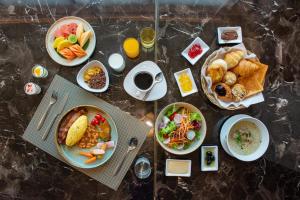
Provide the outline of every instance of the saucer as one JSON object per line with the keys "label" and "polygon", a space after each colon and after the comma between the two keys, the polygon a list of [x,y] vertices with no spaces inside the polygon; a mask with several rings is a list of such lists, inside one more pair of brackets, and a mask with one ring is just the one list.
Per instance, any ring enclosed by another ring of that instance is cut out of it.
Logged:
{"label": "saucer", "polygon": [[[123,86],[126,92],[131,96],[139,100],[142,100],[145,93],[141,93],[137,96],[138,92],[134,84],[133,78],[136,73],[141,71],[145,71],[149,73],[154,77],[157,73],[161,72],[161,70],[156,63],[155,63],[151,61],[145,61],[141,63],[140,63],[133,68],[129,72],[126,76],[123,83]],[[164,97],[167,91],[167,85],[165,77],[163,75],[163,79],[160,83],[155,84],[145,101],[154,101]]]}
{"label": "saucer", "polygon": [[243,114],[237,114],[239,115],[235,115],[231,117],[226,120],[221,128],[220,133],[220,141],[223,148],[227,154],[233,157],[234,157],[230,152],[226,142],[226,129],[228,132],[228,129],[232,123],[232,122],[237,120],[237,119],[245,117],[251,117],[251,116]]}

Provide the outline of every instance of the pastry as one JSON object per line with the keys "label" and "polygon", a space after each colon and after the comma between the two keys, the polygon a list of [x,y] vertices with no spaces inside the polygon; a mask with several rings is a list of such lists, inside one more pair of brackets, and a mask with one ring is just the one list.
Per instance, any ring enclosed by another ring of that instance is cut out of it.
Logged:
{"label": "pastry", "polygon": [[231,86],[235,84],[237,80],[237,77],[233,72],[227,71],[224,76],[223,78],[223,82],[228,85]]}
{"label": "pastry", "polygon": [[235,51],[225,54],[224,59],[225,60],[227,64],[227,68],[228,70],[236,66],[240,61],[241,60],[242,60],[244,56],[244,52],[239,50],[237,51]]}
{"label": "pastry", "polygon": [[247,93],[246,97],[248,97],[256,94],[263,91],[263,86],[265,81],[265,77],[268,67],[269,66],[257,62],[256,64],[260,65],[260,69],[255,72],[255,74],[249,77],[242,77],[238,78],[238,83],[244,85],[247,91]]}
{"label": "pastry", "polygon": [[212,80],[212,84],[213,83],[221,82],[227,70],[227,64],[224,60],[220,59],[216,59],[218,60],[213,61],[208,67],[206,72],[208,76],[210,76]]}
{"label": "pastry", "polygon": [[236,100],[234,101],[239,101],[243,100],[246,96],[247,95],[247,91],[245,87],[243,85],[239,84],[235,84],[232,88],[231,90],[233,97]]}
{"label": "pastry", "polygon": [[260,66],[256,64],[255,63],[245,59],[244,59],[239,62],[238,66],[234,67],[232,70],[234,73],[240,76],[245,77],[253,75],[255,71],[256,72],[260,67]]}
{"label": "pastry", "polygon": [[223,101],[228,102],[232,101],[233,99],[231,90],[229,86],[224,83],[219,83],[213,86],[214,90],[217,95],[217,97]]}

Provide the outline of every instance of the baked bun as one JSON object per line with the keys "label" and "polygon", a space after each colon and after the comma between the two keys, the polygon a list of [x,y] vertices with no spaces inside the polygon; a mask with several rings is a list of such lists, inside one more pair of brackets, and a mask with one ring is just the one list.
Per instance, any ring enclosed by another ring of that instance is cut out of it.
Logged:
{"label": "baked bun", "polygon": [[227,63],[223,60],[221,59],[217,59],[210,64],[207,69],[206,74],[211,77],[212,81],[213,84],[219,82],[221,82],[227,70]]}
{"label": "baked bun", "polygon": [[237,80],[237,77],[235,73],[228,71],[227,71],[224,76],[223,78],[223,82],[228,85],[231,86],[235,84]]}
{"label": "baked bun", "polygon": [[235,84],[232,88],[231,90],[233,97],[235,101],[239,101],[243,100],[246,96],[247,95],[247,91],[245,87],[243,86],[245,85],[239,84]]}
{"label": "baked bun", "polygon": [[219,99],[223,100],[221,101],[229,102],[233,100],[232,91],[231,93],[231,88],[227,85],[224,83],[218,83],[213,86],[213,89]]}

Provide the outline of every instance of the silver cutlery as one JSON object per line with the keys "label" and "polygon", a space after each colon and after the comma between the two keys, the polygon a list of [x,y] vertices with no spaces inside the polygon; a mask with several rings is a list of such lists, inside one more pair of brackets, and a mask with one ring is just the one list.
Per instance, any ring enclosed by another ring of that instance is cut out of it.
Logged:
{"label": "silver cutlery", "polygon": [[132,137],[132,139],[131,137],[128,144],[128,148],[127,151],[123,157],[122,161],[121,161],[115,169],[113,174],[114,174],[115,177],[118,173],[125,160],[125,159],[130,151],[134,150],[137,147],[138,143],[138,139],[136,137]]}
{"label": "silver cutlery", "polygon": [[37,130],[40,130],[43,125],[44,122],[46,118],[51,107],[57,100],[57,93],[54,91],[53,90],[50,96],[50,99],[49,104],[48,104],[46,109],[43,114],[39,122],[38,121]]}
{"label": "silver cutlery", "polygon": [[42,137],[42,138],[44,141],[47,137],[52,126],[56,119],[62,112],[67,102],[69,95],[69,93],[67,93],[63,98],[59,105],[58,106],[57,110],[56,110],[54,118],[52,119],[45,131]]}
{"label": "silver cutlery", "polygon": [[155,80],[151,88],[147,91],[142,99],[144,101],[145,101],[151,92],[153,88],[155,85],[163,80],[163,73],[161,72],[157,73],[155,76]]}

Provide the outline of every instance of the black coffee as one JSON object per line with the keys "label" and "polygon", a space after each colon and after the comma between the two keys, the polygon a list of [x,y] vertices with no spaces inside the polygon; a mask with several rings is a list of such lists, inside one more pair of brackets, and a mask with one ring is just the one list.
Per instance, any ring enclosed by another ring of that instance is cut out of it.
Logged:
{"label": "black coffee", "polygon": [[143,72],[138,74],[137,74],[134,79],[134,82],[137,87],[143,90],[145,90],[149,88],[152,84],[153,83],[153,79],[151,75],[148,73]]}

